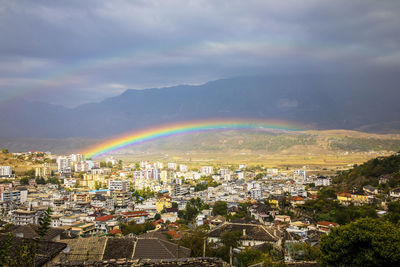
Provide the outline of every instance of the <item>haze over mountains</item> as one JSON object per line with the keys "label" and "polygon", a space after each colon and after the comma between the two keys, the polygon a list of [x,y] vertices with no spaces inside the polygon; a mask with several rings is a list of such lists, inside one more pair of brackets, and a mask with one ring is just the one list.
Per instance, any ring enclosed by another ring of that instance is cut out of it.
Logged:
{"label": "haze over mountains", "polygon": [[383,74],[371,76],[367,74],[349,75],[290,75],[241,77],[214,81],[198,86],[184,85],[158,89],[136,90],[127,90],[121,95],[106,99],[99,103],[85,104],[72,109],[38,102],[11,101],[0,106],[1,137],[30,137],[53,138],[82,137],[103,138],[148,126],[176,121],[222,117],[245,117],[267,119],[279,119],[301,123],[309,128],[320,129],[359,129],[381,132],[396,129],[400,116],[400,106],[398,102],[400,91],[394,80],[398,79],[396,74]]}

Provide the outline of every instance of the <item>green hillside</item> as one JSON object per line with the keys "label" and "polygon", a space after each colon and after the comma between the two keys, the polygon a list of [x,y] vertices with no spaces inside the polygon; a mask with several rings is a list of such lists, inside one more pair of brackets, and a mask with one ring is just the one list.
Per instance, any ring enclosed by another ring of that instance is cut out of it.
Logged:
{"label": "green hillside", "polygon": [[[400,153],[395,153],[394,155],[387,157],[381,157],[369,160],[363,164],[356,166],[352,169],[348,171],[346,171],[335,177],[335,182],[343,186],[348,189],[360,189],[362,186],[367,185],[378,186],[382,189],[386,189],[386,190],[400,186]],[[390,180],[386,183],[379,186],[379,177],[386,177]]]}

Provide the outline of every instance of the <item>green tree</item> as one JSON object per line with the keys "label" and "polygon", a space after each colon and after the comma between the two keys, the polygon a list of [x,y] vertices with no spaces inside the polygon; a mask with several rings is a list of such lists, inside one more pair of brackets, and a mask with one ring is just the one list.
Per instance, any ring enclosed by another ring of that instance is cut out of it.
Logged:
{"label": "green tree", "polygon": [[388,213],[386,216],[387,219],[391,222],[395,224],[399,224],[400,222],[400,201],[393,201],[395,202],[390,202],[388,205]]}
{"label": "green tree", "polygon": [[179,245],[186,247],[191,249],[191,257],[202,257],[203,255],[204,243],[206,243],[206,256],[210,256],[210,249],[207,242],[207,232],[200,228],[197,228],[197,229],[185,232],[182,236],[180,240],[178,241]]}
{"label": "green tree", "polygon": [[235,248],[239,246],[239,240],[240,240],[242,236],[242,232],[240,231],[232,231],[230,232],[225,232],[221,234],[221,241],[224,245],[225,246],[229,248],[230,247]]}
{"label": "green tree", "polygon": [[49,207],[39,219],[39,224],[37,229],[36,232],[38,235],[40,240],[43,240],[44,238],[44,237],[49,229],[51,224],[51,215],[52,211]]}
{"label": "green tree", "polygon": [[241,252],[237,255],[238,260],[240,264],[240,266],[249,266],[249,265],[257,263],[261,261],[263,256],[261,251],[249,248],[247,248]]}
{"label": "green tree", "polygon": [[227,203],[224,201],[216,201],[214,204],[212,211],[214,215],[219,215],[226,216],[227,214]]}
{"label": "green tree", "polygon": [[35,180],[37,184],[46,184],[46,182],[44,178],[42,177],[37,177],[39,178],[35,178],[37,179]]}
{"label": "green tree", "polygon": [[344,226],[333,228],[327,236],[322,237],[320,242],[321,258],[321,264],[324,266],[399,266],[400,262],[400,230],[389,223],[376,219],[364,218]]}
{"label": "green tree", "polygon": [[29,183],[29,178],[28,177],[24,177],[20,179],[20,181],[21,185],[28,185]]}
{"label": "green tree", "polygon": [[31,170],[26,171],[24,175],[30,179],[34,179],[35,177],[35,170],[33,169],[29,169]]}
{"label": "green tree", "polygon": [[173,202],[171,203],[172,207],[173,208],[178,208],[178,203],[177,202]]}
{"label": "green tree", "polygon": [[156,213],[154,217],[154,220],[160,220],[161,219],[161,215],[158,213]]}
{"label": "green tree", "polygon": [[187,203],[184,212],[184,218],[186,221],[187,222],[191,222],[197,215],[199,211],[195,206],[189,203]]}

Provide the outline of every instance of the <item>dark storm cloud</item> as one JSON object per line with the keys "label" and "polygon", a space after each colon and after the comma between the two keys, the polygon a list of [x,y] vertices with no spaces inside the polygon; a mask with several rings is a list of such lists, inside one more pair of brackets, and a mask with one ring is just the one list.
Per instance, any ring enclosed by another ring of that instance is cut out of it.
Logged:
{"label": "dark storm cloud", "polygon": [[296,1],[292,0],[282,1],[247,0],[187,1],[152,0],[132,1],[5,1],[0,1],[0,97],[6,100],[16,96],[71,105],[103,98],[121,92],[127,88],[141,88],[186,83],[199,83],[223,77],[263,73],[293,72],[371,71],[396,71],[400,66],[400,1],[370,1],[366,0],[352,1]]}

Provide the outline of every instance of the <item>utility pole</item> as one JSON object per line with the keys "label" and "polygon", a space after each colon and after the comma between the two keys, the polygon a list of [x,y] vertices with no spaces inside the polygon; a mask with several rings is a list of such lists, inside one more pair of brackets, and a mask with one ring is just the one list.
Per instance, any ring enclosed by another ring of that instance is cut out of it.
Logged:
{"label": "utility pole", "polygon": [[230,263],[231,267],[233,263],[233,257],[232,246],[230,246]]}
{"label": "utility pole", "polygon": [[206,251],[206,238],[205,236],[203,243],[203,257],[205,257]]}

